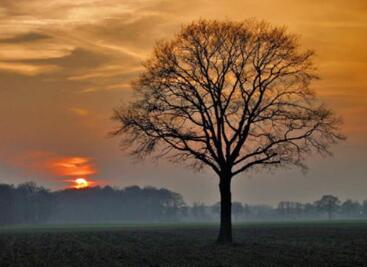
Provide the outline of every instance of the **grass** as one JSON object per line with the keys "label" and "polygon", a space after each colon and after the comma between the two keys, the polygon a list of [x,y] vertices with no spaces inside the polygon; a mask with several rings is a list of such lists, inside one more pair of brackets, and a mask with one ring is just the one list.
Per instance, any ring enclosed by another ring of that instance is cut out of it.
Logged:
{"label": "grass", "polygon": [[235,266],[367,266],[367,222],[359,221],[348,222],[344,221],[330,222],[266,223],[251,223],[234,225],[234,237],[237,243],[232,246],[222,246],[214,244],[218,227],[214,224],[120,224],[21,226],[0,227],[0,267],[7,267],[49,266],[53,267],[84,266],[101,266],[106,267],[113,266]]}

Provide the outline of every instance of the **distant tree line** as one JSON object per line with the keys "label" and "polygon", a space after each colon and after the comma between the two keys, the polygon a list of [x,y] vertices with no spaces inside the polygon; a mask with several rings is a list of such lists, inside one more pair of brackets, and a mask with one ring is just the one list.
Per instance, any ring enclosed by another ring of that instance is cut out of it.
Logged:
{"label": "distant tree line", "polygon": [[172,221],[184,216],[186,210],[186,206],[181,195],[163,188],[159,189],[152,187],[141,188],[137,186],[132,186],[121,189],[109,186],[101,187],[100,186],[84,189],[66,189],[58,191],[51,191],[32,182],[28,182],[17,186],[5,184],[0,184],[0,224],[25,224],[48,223],[75,223],[98,222],[137,222]]}
{"label": "distant tree line", "polygon": [[[51,191],[32,182],[28,182],[17,186],[6,184],[0,184],[0,225],[19,224],[60,223],[136,222],[203,221],[201,222],[217,221],[220,214],[220,204],[208,205],[201,203],[195,203],[190,206],[185,203],[181,195],[163,188],[145,187],[132,186],[124,188],[117,188],[109,186],[83,189],[67,189],[56,191]],[[232,202],[232,219],[237,222],[246,221],[281,220],[314,220],[337,219],[367,219],[367,200],[360,202],[348,199],[343,202],[333,195],[324,195],[318,200],[311,203],[303,203],[288,201],[282,201],[275,207],[268,205],[252,205],[236,202]]]}
{"label": "distant tree line", "polygon": [[5,184],[0,184],[0,224],[14,224],[35,223],[39,223],[47,221],[53,211],[53,209],[56,205],[55,199],[52,193],[43,187],[36,186],[36,184],[30,182],[16,186]]}
{"label": "distant tree line", "polygon": [[[348,219],[367,219],[367,200],[360,202],[348,199],[343,202],[338,199],[338,197],[331,195],[324,195],[318,200],[311,203],[304,203],[288,201],[280,201],[276,207],[268,205],[255,205],[243,204],[239,202],[232,202],[232,214],[233,220],[238,222],[243,221],[281,220],[303,220]],[[195,220],[207,221],[210,220],[217,220],[220,212],[220,205],[219,202],[210,206],[200,203],[194,203],[190,210],[190,215]]]}

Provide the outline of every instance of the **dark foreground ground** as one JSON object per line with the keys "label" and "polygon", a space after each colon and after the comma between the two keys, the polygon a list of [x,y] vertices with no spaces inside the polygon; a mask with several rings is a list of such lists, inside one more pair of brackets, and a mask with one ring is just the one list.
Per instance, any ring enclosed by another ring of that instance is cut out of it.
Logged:
{"label": "dark foreground ground", "polygon": [[114,266],[221,266],[367,266],[367,222],[336,222],[334,223],[307,223],[257,224],[239,225],[235,227],[234,234],[237,244],[232,246],[222,246],[213,244],[218,230],[212,225],[206,225],[124,226],[112,225],[84,226],[22,227],[0,228],[0,267],[10,266],[65,267],[69,266],[84,267],[101,266],[105,267]]}

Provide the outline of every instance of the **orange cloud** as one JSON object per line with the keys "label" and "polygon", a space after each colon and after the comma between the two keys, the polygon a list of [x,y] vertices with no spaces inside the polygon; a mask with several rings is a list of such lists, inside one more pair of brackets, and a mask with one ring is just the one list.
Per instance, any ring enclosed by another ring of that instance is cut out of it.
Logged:
{"label": "orange cloud", "polygon": [[[72,156],[62,155],[46,151],[33,150],[33,151],[24,152],[14,156],[8,155],[5,158],[0,152],[0,160],[13,167],[19,168],[24,172],[23,175],[29,177],[29,179],[33,179],[33,177],[44,180],[57,185],[57,188],[72,188],[77,189],[77,181],[79,179],[87,180],[87,186],[84,186],[84,188],[96,186],[105,184],[105,181],[100,179],[94,179],[94,175],[97,174],[97,170],[95,162],[93,158],[84,156]],[[80,186],[78,188],[83,188]]]}
{"label": "orange cloud", "polygon": [[[32,151],[19,156],[8,158],[7,162],[8,161],[11,165],[23,168],[41,174],[51,176],[66,177],[70,177],[74,179],[79,178],[87,178],[97,173],[97,170],[94,163],[92,158],[83,156],[69,156],[61,155],[44,151]],[[68,180],[62,180],[66,182],[71,182]]]}
{"label": "orange cloud", "polygon": [[49,166],[48,166],[56,175],[61,176],[83,177],[92,175],[96,173],[96,170],[91,162],[90,158],[84,157],[67,157],[59,159],[58,159],[48,162]]}
{"label": "orange cloud", "polygon": [[54,72],[61,69],[57,66],[53,65],[40,65],[32,64],[12,63],[6,63],[0,62],[0,71],[2,71],[11,72],[28,76],[35,76],[40,74]]}

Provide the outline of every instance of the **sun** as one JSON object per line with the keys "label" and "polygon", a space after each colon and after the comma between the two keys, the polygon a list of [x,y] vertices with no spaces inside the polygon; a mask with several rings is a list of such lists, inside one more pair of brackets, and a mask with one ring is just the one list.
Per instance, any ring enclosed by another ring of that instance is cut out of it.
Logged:
{"label": "sun", "polygon": [[86,179],[82,178],[78,178],[74,180],[74,186],[72,186],[76,189],[80,189],[89,187],[89,183]]}

